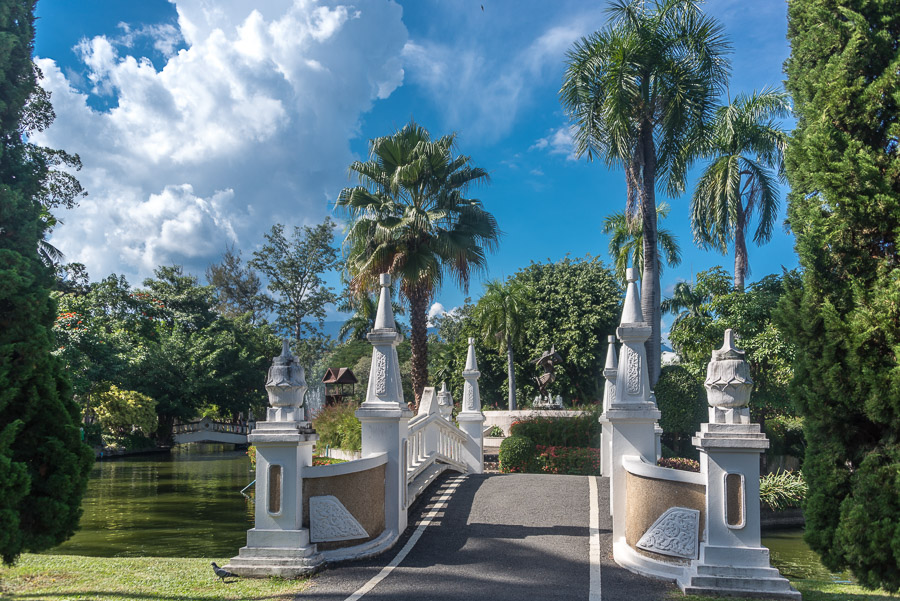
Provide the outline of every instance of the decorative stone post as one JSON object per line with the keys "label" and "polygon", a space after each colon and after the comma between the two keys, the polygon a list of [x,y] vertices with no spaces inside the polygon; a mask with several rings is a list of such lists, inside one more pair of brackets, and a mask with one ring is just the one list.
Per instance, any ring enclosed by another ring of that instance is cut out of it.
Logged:
{"label": "decorative stone post", "polygon": [[440,413],[445,419],[450,420],[453,408],[453,401],[451,393],[448,389],[445,381],[444,381],[440,390],[437,395],[438,404]]}
{"label": "decorative stone post", "polygon": [[660,416],[649,383],[645,344],[651,333],[651,325],[645,322],[642,314],[634,269],[629,267],[626,272],[627,287],[620,327],[615,332],[622,345],[617,368],[615,395],[606,412],[606,417],[611,427],[611,476],[610,480],[614,543],[625,537],[626,511],[626,474],[621,460],[626,456],[637,456],[647,463],[655,465],[657,460],[655,426]]}
{"label": "decorative stone post", "polygon": [[769,563],[769,551],[760,542],[759,456],[770,444],[758,425],[750,422],[748,404],[753,385],[743,351],[735,348],[733,331],[728,329],[721,349],[712,351],[705,384],[709,403],[709,423],[703,423],[692,443],[700,450],[701,472],[706,478],[705,542],[700,543],[699,559],[693,561],[686,580],[679,583],[686,594],[740,595],[800,599],[800,595]]}
{"label": "decorative stone post", "polygon": [[306,418],[303,403],[307,387],[303,368],[291,354],[288,342],[285,338],[281,355],[275,358],[268,374],[266,385],[270,405],[265,421],[258,421],[247,440],[256,447],[255,525],[247,534],[247,543],[225,568],[241,576],[248,577],[281,576],[287,578],[294,578],[313,572],[321,566],[323,560],[316,554],[316,545],[309,542],[309,530],[302,527],[302,470],[312,465],[312,448],[318,437]]}
{"label": "decorative stone post", "polygon": [[603,375],[606,380],[603,401],[603,412],[599,419],[602,428],[601,437],[601,475],[608,477],[612,474],[611,461],[612,454],[611,445],[611,436],[612,427],[606,416],[611,403],[615,402],[616,383],[618,364],[616,348],[616,338],[613,334],[608,339],[608,348]]}
{"label": "decorative stone post", "polygon": [[461,410],[457,416],[459,427],[467,436],[466,447],[464,453],[464,459],[469,468],[470,473],[483,473],[483,426],[485,417],[481,410],[480,393],[478,383],[479,374],[474,347],[475,338],[469,338],[466,363],[462,375],[465,380]]}
{"label": "decorative stone post", "polygon": [[362,458],[384,452],[388,454],[385,488],[385,529],[391,531],[398,537],[405,530],[407,523],[406,496],[407,489],[406,474],[406,455],[408,423],[412,415],[404,400],[396,347],[402,340],[402,334],[397,330],[392,310],[390,289],[391,275],[381,274],[380,279],[381,288],[374,329],[366,336],[373,347],[371,368],[365,400],[355,414],[362,424]]}

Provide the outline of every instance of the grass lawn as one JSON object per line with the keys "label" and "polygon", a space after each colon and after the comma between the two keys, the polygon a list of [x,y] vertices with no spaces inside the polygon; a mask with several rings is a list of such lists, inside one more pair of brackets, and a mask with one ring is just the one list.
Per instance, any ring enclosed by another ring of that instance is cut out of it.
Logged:
{"label": "grass lawn", "polygon": [[221,566],[228,562],[228,558],[100,558],[77,556],[23,554],[15,567],[0,567],[0,600],[41,600],[140,601],[163,600],[179,601],[236,600],[289,600],[306,587],[308,580],[262,579],[231,579],[224,585],[214,574],[209,562],[214,561]]}

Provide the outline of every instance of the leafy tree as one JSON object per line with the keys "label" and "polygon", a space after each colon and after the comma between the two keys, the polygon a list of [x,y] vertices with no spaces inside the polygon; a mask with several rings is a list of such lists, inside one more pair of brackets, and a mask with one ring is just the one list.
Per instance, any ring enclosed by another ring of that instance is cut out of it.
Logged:
{"label": "leafy tree", "polygon": [[133,427],[139,429],[146,435],[155,432],[157,425],[157,419],[154,400],[147,396],[134,391],[122,390],[111,384],[108,389],[95,395],[94,409],[99,422],[104,428],[120,437],[130,433]]}
{"label": "leafy tree", "polygon": [[[624,212],[616,212],[604,218],[603,233],[610,236],[609,251],[615,265],[615,271],[621,283],[625,284],[626,269],[630,264],[643,272],[643,221],[628,217]],[[667,264],[674,267],[681,263],[681,253],[675,236],[667,229],[657,229],[657,241]],[[657,206],[657,222],[667,217],[670,209],[668,203],[662,203]],[[659,257],[658,273],[663,271],[663,257]]]}
{"label": "leafy tree", "polygon": [[27,100],[36,92],[36,79],[31,60],[34,30],[34,0],[15,0],[0,4],[0,515],[4,521],[0,541],[0,558],[11,564],[22,551],[41,551],[60,543],[73,534],[81,513],[80,505],[93,457],[89,448],[80,441],[78,408],[60,361],[51,354],[53,343],[51,329],[57,313],[50,292],[54,284],[53,272],[41,262],[37,251],[46,231],[41,198],[48,175],[48,163],[33,154],[25,138]]}
{"label": "leafy tree", "polygon": [[668,365],[663,367],[661,375],[654,390],[658,407],[661,413],[660,426],[664,431],[663,440],[679,457],[697,458],[697,452],[691,443],[691,438],[700,428],[701,423],[707,421],[707,396],[701,379],[681,365]]}
{"label": "leafy tree", "polygon": [[786,63],[787,85],[798,121],[784,157],[790,186],[788,218],[796,239],[803,283],[784,299],[780,321],[797,349],[792,391],[804,420],[807,448],[802,470],[810,491],[803,509],[807,523],[805,538],[831,571],[849,567],[862,585],[900,591],[900,363],[900,263],[897,256],[900,239],[900,59],[900,14],[894,1],[792,0],[788,6],[791,55]]}
{"label": "leafy tree", "polygon": [[658,379],[661,359],[660,296],[656,199],[657,179],[670,195],[683,193],[687,169],[700,152],[716,97],[726,86],[729,64],[724,55],[729,48],[720,23],[702,13],[692,0],[615,0],[609,9],[612,18],[606,28],[578,41],[568,54],[567,69],[559,96],[575,126],[574,135],[577,155],[601,156],[609,166],[620,166],[625,170],[627,195],[626,216],[642,219],[644,265],[641,280],[641,310],[653,329],[646,345],[651,387]]}
{"label": "leafy tree", "polygon": [[[692,292],[694,299],[704,299],[693,313],[683,313],[671,328],[669,337],[684,366],[700,381],[704,378],[711,351],[721,347],[725,329],[733,329],[738,336],[740,346],[746,351],[754,384],[754,392],[750,408],[755,420],[793,413],[787,387],[792,375],[792,366],[795,349],[785,338],[783,331],[774,321],[773,315],[786,287],[784,278],[770,275],[752,284],[743,292],[733,288],[730,275],[719,266],[710,270],[699,273]],[[787,288],[795,286],[795,274],[787,273]]]}
{"label": "leafy tree", "polygon": [[428,379],[427,310],[445,275],[451,275],[466,291],[472,272],[485,269],[487,252],[495,248],[500,233],[494,217],[484,209],[480,201],[466,197],[470,186],[489,181],[488,172],[471,164],[468,155],[454,155],[455,133],[432,141],[430,133],[413,121],[391,135],[370,140],[370,160],[350,164],[350,172],[358,174],[360,185],[342,189],[336,204],[346,211],[349,221],[347,235],[347,269],[353,291],[358,294],[375,290],[379,273],[391,273],[399,285],[400,295],[409,303],[412,353],[412,377],[416,408]]}
{"label": "leafy tree", "polygon": [[708,293],[703,293],[698,290],[691,284],[687,282],[677,282],[674,288],[672,297],[664,299],[661,304],[661,309],[663,313],[673,313],[676,317],[673,326],[686,316],[698,317],[705,314],[702,306],[710,300]]}
{"label": "leafy tree", "polygon": [[691,221],[696,241],[706,248],[714,248],[723,254],[727,253],[729,243],[733,241],[735,250],[734,287],[743,291],[745,276],[750,273],[745,234],[755,213],[759,218],[753,241],[761,245],[771,238],[779,206],[777,182],[784,180],[783,152],[788,135],[774,119],[787,116],[790,111],[786,94],[767,89],[750,95],[739,95],[734,101],[717,109],[711,137],[710,160],[697,183],[691,202]]}
{"label": "leafy tree", "polygon": [[514,360],[514,346],[521,346],[524,340],[525,327],[532,315],[532,303],[530,289],[521,282],[511,280],[504,284],[494,280],[485,284],[485,291],[475,308],[474,318],[480,326],[483,341],[489,347],[495,348],[501,353],[507,354],[508,393],[508,406],[510,411],[517,410]]}
{"label": "leafy tree", "polygon": [[[322,275],[338,266],[338,250],[333,246],[335,222],[327,217],[322,224],[314,226],[295,227],[290,240],[284,235],[284,226],[278,223],[265,235],[266,243],[259,251],[255,251],[249,265],[263,274],[267,280],[267,289],[275,296],[270,301],[277,316],[276,324],[279,330],[295,340],[295,353],[304,364],[311,367],[323,346],[315,341],[322,338],[322,323],[326,315],[326,305],[337,302],[338,298],[331,287],[325,285]],[[315,319],[318,323],[310,323],[309,319]]]}
{"label": "leafy tree", "polygon": [[250,314],[251,323],[262,322],[271,302],[262,292],[262,282],[252,267],[242,265],[240,250],[236,253],[233,245],[227,248],[220,263],[208,266],[206,273],[207,282],[215,288],[218,298],[217,309],[222,315],[233,318],[246,313]]}

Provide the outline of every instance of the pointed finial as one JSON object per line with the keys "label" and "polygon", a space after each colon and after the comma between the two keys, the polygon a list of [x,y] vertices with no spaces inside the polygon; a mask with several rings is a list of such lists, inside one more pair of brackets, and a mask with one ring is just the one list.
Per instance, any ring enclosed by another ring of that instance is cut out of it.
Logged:
{"label": "pointed finial", "polygon": [[446,381],[442,381],[442,385],[440,393],[443,394],[447,394],[448,392]]}
{"label": "pointed finial", "polygon": [[390,288],[392,277],[387,272],[379,275],[381,289],[374,328],[375,330],[390,329],[396,329],[391,302],[391,295]]}
{"label": "pointed finial", "polygon": [[466,363],[464,369],[467,371],[475,371],[478,369],[476,360],[475,353],[474,345],[475,339],[470,337],[468,340],[468,347]]}
{"label": "pointed finial", "polygon": [[644,321],[641,308],[639,295],[636,283],[637,280],[635,268],[628,268],[626,271],[626,278],[627,284],[626,293],[621,321],[622,324],[631,323],[639,323]]}
{"label": "pointed finial", "polygon": [[617,370],[618,362],[617,364],[616,343],[616,338],[613,334],[608,337],[608,350],[604,370]]}
{"label": "pointed finial", "polygon": [[283,342],[282,350],[281,355],[282,358],[289,358],[293,355],[291,355],[289,339],[284,337]]}

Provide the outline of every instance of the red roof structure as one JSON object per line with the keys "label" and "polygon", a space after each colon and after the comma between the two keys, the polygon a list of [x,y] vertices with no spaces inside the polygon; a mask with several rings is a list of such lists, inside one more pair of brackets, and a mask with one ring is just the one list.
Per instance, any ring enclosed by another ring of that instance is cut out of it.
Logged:
{"label": "red roof structure", "polygon": [[322,380],[326,387],[325,397],[326,405],[343,402],[345,396],[352,395],[355,391],[355,384],[359,381],[350,368],[328,368],[325,373]]}

